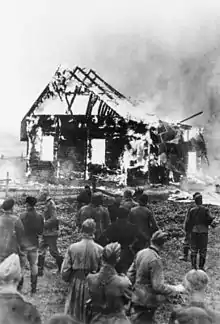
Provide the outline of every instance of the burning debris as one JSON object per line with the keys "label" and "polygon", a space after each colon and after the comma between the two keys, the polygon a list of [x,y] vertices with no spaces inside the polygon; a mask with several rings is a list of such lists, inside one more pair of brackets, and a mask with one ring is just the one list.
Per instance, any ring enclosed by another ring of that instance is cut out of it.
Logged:
{"label": "burning debris", "polygon": [[21,141],[27,141],[27,174],[39,178],[43,177],[51,180],[65,178],[70,180],[83,177],[88,179],[89,175],[95,175],[123,185],[144,184],[148,182],[155,184],[167,184],[171,181],[178,182],[187,175],[189,161],[193,160],[194,171],[189,169],[189,172],[195,172],[199,165],[198,161],[204,159],[208,162],[204,138],[200,131],[194,136],[190,136],[191,127],[183,124],[169,124],[160,120],[154,116],[146,115],[141,119],[131,115],[131,111],[135,111],[135,105],[102,79],[93,70],[87,71],[78,67],[72,70],[59,67],[54,77],[33,105],[22,121],[21,130]]}

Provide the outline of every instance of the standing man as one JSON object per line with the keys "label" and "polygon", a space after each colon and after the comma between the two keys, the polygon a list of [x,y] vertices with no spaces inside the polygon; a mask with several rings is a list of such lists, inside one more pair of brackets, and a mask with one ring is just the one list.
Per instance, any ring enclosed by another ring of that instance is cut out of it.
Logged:
{"label": "standing man", "polygon": [[[38,268],[38,257],[39,237],[43,232],[44,222],[43,217],[36,212],[35,207],[37,200],[35,197],[28,196],[26,199],[26,208],[27,208],[25,213],[21,215],[21,220],[23,224],[24,228],[24,250],[27,256],[28,261],[30,266],[31,274],[31,294],[36,293],[37,284]],[[20,284],[20,288],[22,288],[23,278]],[[24,257],[23,263],[25,263],[25,259]]]}
{"label": "standing man", "polygon": [[153,233],[157,231],[159,228],[152,212],[147,206],[148,202],[148,195],[144,193],[140,196],[139,201],[139,206],[137,206],[131,209],[129,216],[129,221],[133,224],[137,226],[138,230],[141,235],[142,239],[139,242],[139,246],[138,250],[140,250],[148,246],[149,246],[151,237]]}
{"label": "standing man", "polygon": [[80,210],[81,207],[87,205],[91,202],[92,193],[91,189],[89,185],[85,185],[84,190],[80,192],[78,196],[77,197],[77,210]]}
{"label": "standing man", "polygon": [[96,222],[96,231],[95,238],[96,242],[98,241],[103,233],[111,223],[109,213],[107,208],[103,206],[103,197],[102,193],[97,192],[93,194],[92,199],[90,204],[86,206],[84,206],[79,210],[77,214],[76,219],[77,226],[81,229],[83,223],[86,219],[91,218]]}
{"label": "standing man", "polygon": [[44,265],[46,253],[47,249],[49,248],[50,253],[52,257],[56,260],[57,267],[59,272],[62,266],[63,258],[60,254],[57,247],[57,243],[59,232],[59,222],[57,218],[56,206],[55,203],[49,195],[49,191],[46,194],[46,202],[44,216],[44,226],[42,242],[41,241],[39,249],[38,266],[38,276],[43,276]]}
{"label": "standing man", "polygon": [[165,297],[184,291],[184,288],[180,285],[175,286],[166,284],[164,281],[164,277],[162,261],[160,255],[160,253],[167,239],[167,234],[159,230],[153,234],[150,247],[142,250],[138,252],[134,261],[128,271],[128,276],[131,282],[134,286],[134,290],[132,298],[132,313],[131,320],[133,324],[143,324],[141,323],[149,324],[153,323],[154,315],[160,303],[162,296]]}
{"label": "standing man", "polygon": [[[190,249],[190,234],[189,232],[185,232],[185,235],[183,245],[183,256],[180,257],[179,260],[187,262],[188,261],[188,257]],[[189,216],[189,213],[192,208],[196,206],[195,205],[194,203],[193,206],[192,206],[188,209],[187,214],[184,221],[184,231],[186,227],[186,222]],[[196,192],[193,196],[193,200],[197,194],[201,194],[198,192]]]}
{"label": "standing man", "polygon": [[[24,232],[24,228],[20,218],[15,215],[13,211],[14,203],[13,199],[9,198],[3,202],[2,207],[1,205],[2,210],[0,216],[0,263],[4,261],[8,256],[14,253],[19,255],[20,260],[21,264],[24,256],[24,246],[23,242]],[[22,285],[22,279],[17,288],[20,289],[20,285]]]}
{"label": "standing man", "polygon": [[133,200],[132,194],[131,190],[125,190],[122,201],[121,202],[120,207],[128,209],[129,211],[134,207],[138,206],[138,203]]}
{"label": "standing man", "polygon": [[189,212],[185,225],[185,232],[190,233],[191,237],[191,261],[193,269],[197,269],[197,255],[199,252],[199,269],[204,270],[204,267],[206,259],[208,240],[208,230],[214,219],[209,210],[203,204],[202,194],[198,193],[194,195],[194,198],[196,206],[192,208]]}

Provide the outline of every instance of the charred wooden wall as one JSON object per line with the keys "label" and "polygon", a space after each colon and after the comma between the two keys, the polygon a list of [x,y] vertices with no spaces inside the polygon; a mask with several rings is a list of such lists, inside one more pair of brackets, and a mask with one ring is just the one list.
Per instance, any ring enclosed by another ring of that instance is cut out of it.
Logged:
{"label": "charred wooden wall", "polygon": [[[118,160],[124,148],[126,135],[126,128],[120,123],[116,125],[113,120],[104,118],[93,117],[88,121],[84,115],[73,116],[68,115],[52,116],[40,115],[42,116],[32,116],[32,120],[33,126],[29,126],[28,139],[28,156],[29,156],[27,168],[32,178],[39,179],[50,180],[54,181],[57,177],[69,179],[80,178],[84,176],[87,150],[88,136],[89,135],[90,139],[97,138],[101,138],[106,140],[106,166],[112,169],[118,168],[119,164]],[[53,146],[54,157],[53,161],[42,161],[39,147],[40,136],[49,136],[50,135],[54,136],[54,148]],[[38,133],[40,129],[40,135]]]}

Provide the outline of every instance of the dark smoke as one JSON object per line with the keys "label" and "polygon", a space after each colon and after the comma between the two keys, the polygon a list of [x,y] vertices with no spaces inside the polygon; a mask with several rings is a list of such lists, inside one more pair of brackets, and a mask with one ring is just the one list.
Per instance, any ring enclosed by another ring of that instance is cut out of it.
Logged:
{"label": "dark smoke", "polygon": [[86,62],[102,75],[105,79],[128,97],[140,101],[141,103],[139,108],[143,110],[143,113],[154,113],[162,119],[170,121],[178,121],[200,111],[205,113],[199,117],[191,120],[189,124],[205,128],[205,138],[207,142],[210,160],[220,159],[220,147],[219,143],[220,135],[220,95],[219,91],[220,83],[220,55],[220,38],[218,32],[215,33],[215,37],[207,32],[203,34],[204,27],[202,31],[192,38],[188,34],[188,42],[186,37],[178,40],[178,45],[170,44],[158,41],[158,38],[151,38],[149,34],[141,34],[136,31],[103,33],[103,35],[99,32],[94,36],[89,45],[91,51],[82,53],[81,58],[82,62]]}

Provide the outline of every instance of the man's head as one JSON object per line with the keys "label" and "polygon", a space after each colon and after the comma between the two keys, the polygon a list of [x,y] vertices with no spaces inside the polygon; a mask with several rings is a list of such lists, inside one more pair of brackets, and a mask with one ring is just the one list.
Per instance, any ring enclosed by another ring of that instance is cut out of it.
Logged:
{"label": "man's head", "polygon": [[197,192],[193,195],[194,200],[197,206],[198,205],[202,205],[203,201],[201,193]]}
{"label": "man's head", "polygon": [[159,248],[162,248],[165,242],[167,241],[168,235],[167,233],[162,231],[163,230],[159,230],[157,231],[152,235],[151,242],[152,244]]}
{"label": "man's head", "polygon": [[82,225],[82,233],[83,233],[87,235],[91,235],[91,236],[95,234],[96,230],[96,222],[91,218],[89,218],[85,220]]}
{"label": "man's head", "polygon": [[203,271],[201,270],[196,270],[192,269],[194,270],[190,270],[186,275],[184,279],[184,285],[188,292],[189,291],[191,293],[203,293],[208,285],[209,279],[208,275]]}
{"label": "man's head", "polygon": [[127,199],[131,199],[132,197],[132,191],[130,190],[125,190],[124,194],[124,198]]}
{"label": "man's head", "polygon": [[85,189],[86,192],[91,193],[91,189],[89,185],[85,185],[84,189]]}
{"label": "man's head", "polygon": [[144,193],[140,196],[139,201],[140,205],[142,205],[142,206],[147,204],[148,202],[148,195],[145,193]]}
{"label": "man's head", "polygon": [[15,204],[14,199],[10,198],[8,199],[7,199],[3,202],[2,207],[2,208],[4,211],[8,211],[13,210],[14,204]]}
{"label": "man's head", "polygon": [[26,202],[27,207],[34,207],[36,205],[37,201],[37,199],[35,197],[29,196],[26,198],[25,204]]}

